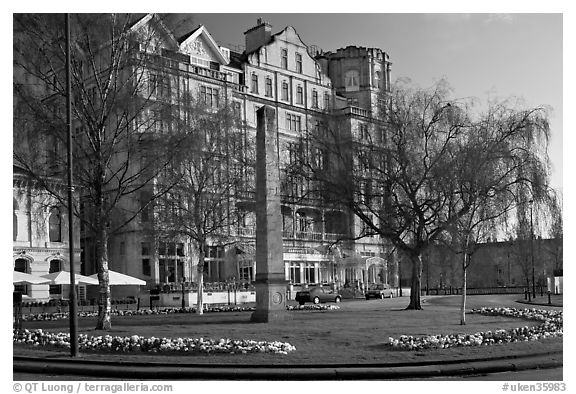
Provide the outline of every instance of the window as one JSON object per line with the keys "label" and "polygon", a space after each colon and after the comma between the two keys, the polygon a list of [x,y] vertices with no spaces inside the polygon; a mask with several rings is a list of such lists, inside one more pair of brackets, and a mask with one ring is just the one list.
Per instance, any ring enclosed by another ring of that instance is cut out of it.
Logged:
{"label": "window", "polygon": [[61,216],[60,209],[54,206],[50,211],[49,222],[49,242],[62,242],[62,220]]}
{"label": "window", "polygon": [[291,114],[287,114],[286,117],[286,129],[292,131],[301,131],[301,117],[297,115]]}
{"label": "window", "polygon": [[[14,266],[14,271],[26,273],[30,273],[30,265],[28,261],[28,260],[19,258],[21,259],[16,259]],[[14,290],[15,292],[19,292],[23,294],[28,294],[28,286],[24,284],[15,284],[14,286]]]}
{"label": "window", "polygon": [[206,266],[205,264],[206,270],[204,273],[206,281],[211,282],[218,282],[224,280],[224,246],[206,246],[205,248]]}
{"label": "window", "polygon": [[310,232],[312,229],[312,225],[313,219],[309,216],[302,212],[297,212],[297,228],[299,232]]}
{"label": "window", "polygon": [[328,92],[325,92],[324,95],[324,109],[328,109],[329,107],[330,101],[330,97]]}
{"label": "window", "polygon": [[142,259],[142,271],[143,275],[150,276],[151,276],[151,268],[150,259],[146,258],[144,259]]}
{"label": "window", "polygon": [[180,248],[183,252],[183,244],[172,242],[160,242],[158,246],[159,264],[159,278],[161,282],[166,282],[173,283],[185,280],[184,273],[184,257],[178,254]]}
{"label": "window", "polygon": [[[62,270],[62,261],[60,260],[51,260],[49,263],[49,273],[53,273],[58,272]],[[52,295],[58,295],[62,294],[62,286],[60,285],[50,285],[49,288],[49,294]]]}
{"label": "window", "polygon": [[288,101],[289,99],[289,94],[288,83],[284,81],[282,82],[281,93],[281,99],[285,101]]}
{"label": "window", "polygon": [[244,281],[252,282],[254,279],[253,271],[254,273],[253,267],[254,263],[251,261],[242,261],[238,262],[238,270],[239,280]]}
{"label": "window", "polygon": [[166,76],[152,73],[149,77],[149,91],[150,95],[156,95],[157,97],[161,97],[165,98],[170,96],[170,79]]}
{"label": "window", "polygon": [[374,84],[376,88],[381,88],[382,86],[382,75],[380,71],[376,71],[374,77]]}
{"label": "window", "polygon": [[141,255],[143,256],[147,256],[151,255],[151,251],[150,242],[142,242],[141,245]]}
{"label": "window", "polygon": [[288,53],[287,49],[281,49],[281,68],[288,70]]}
{"label": "window", "polygon": [[359,72],[356,70],[350,70],[345,73],[344,78],[344,82],[346,90],[347,91],[354,91],[359,89]]}
{"label": "window", "polygon": [[218,108],[219,104],[219,90],[215,88],[204,86],[200,86],[200,102],[206,105],[211,108]]}
{"label": "window", "polygon": [[17,199],[13,199],[13,241],[16,241],[18,236],[18,224],[17,211],[19,211],[19,206],[16,200]]}
{"label": "window", "polygon": [[318,97],[318,92],[315,90],[313,90],[312,93],[312,108],[319,108]]}
{"label": "window", "polygon": [[301,73],[302,73],[302,55],[298,53],[297,52],[295,56],[296,64],[296,72]]}
{"label": "window", "polygon": [[151,200],[152,196],[150,192],[141,192],[140,195],[140,205],[141,213],[140,211],[141,221],[144,222],[149,222],[152,218],[152,213]]}
{"label": "window", "polygon": [[303,90],[302,86],[298,85],[297,87],[296,94],[296,104],[303,104]]}
{"label": "window", "polygon": [[253,73],[251,78],[251,93],[258,94],[258,77],[257,75]]}
{"label": "window", "polygon": [[300,266],[300,264],[295,262],[291,262],[289,266],[289,278],[288,278],[292,284],[297,284],[301,283]]}
{"label": "window", "polygon": [[242,110],[241,107],[241,102],[235,101],[233,103],[233,113],[235,117],[241,117]]}
{"label": "window", "polygon": [[314,264],[310,263],[306,263],[304,266],[304,283],[309,283],[307,284],[316,283],[316,279],[315,270]]}
{"label": "window", "polygon": [[120,256],[124,256],[126,252],[126,246],[124,241],[121,241],[119,244],[119,254]]}
{"label": "window", "polygon": [[366,124],[361,123],[360,125],[359,123],[359,138],[363,141],[369,141],[370,139],[370,134],[368,130],[368,125]]}
{"label": "window", "polygon": [[272,81],[268,76],[265,81],[265,96],[268,97],[272,97]]}
{"label": "window", "polygon": [[162,111],[156,110],[151,110],[150,115],[150,119],[151,125],[150,129],[155,132],[161,134],[169,131],[169,124],[166,120]]}

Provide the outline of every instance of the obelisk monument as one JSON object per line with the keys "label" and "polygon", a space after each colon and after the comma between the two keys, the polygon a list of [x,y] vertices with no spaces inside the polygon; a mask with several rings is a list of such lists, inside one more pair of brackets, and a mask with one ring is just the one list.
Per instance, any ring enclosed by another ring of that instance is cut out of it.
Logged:
{"label": "obelisk monument", "polygon": [[282,232],[282,219],[281,215],[278,137],[276,129],[275,110],[268,106],[264,106],[257,111],[256,158],[256,276],[255,280],[256,294],[256,309],[251,316],[252,322],[268,322],[286,319],[286,283],[284,271]]}

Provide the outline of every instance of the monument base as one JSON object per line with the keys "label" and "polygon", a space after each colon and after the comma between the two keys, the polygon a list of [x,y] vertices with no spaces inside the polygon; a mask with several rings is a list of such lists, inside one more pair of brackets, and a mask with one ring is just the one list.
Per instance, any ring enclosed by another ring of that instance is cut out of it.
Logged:
{"label": "monument base", "polygon": [[265,322],[282,321],[291,318],[286,309],[286,281],[282,279],[281,283],[273,283],[269,280],[267,281],[258,281],[255,283],[256,291],[256,310],[251,314],[251,322]]}

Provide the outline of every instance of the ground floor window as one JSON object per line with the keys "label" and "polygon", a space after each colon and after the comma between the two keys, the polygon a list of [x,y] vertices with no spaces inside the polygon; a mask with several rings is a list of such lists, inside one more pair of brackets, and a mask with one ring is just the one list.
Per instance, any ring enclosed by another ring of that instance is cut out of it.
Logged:
{"label": "ground floor window", "polygon": [[320,268],[318,263],[306,262],[287,262],[286,265],[286,280],[289,280],[291,284],[311,284],[320,283]]}
{"label": "ground floor window", "polygon": [[160,282],[165,283],[174,283],[181,282],[184,277],[184,259],[175,259],[159,258],[159,278]]}
{"label": "ground floor window", "polygon": [[300,264],[298,263],[289,263],[289,277],[285,279],[291,281],[289,282],[293,284],[297,284],[301,283],[300,268]]}
{"label": "ground floor window", "polygon": [[304,265],[304,283],[310,284],[312,283],[316,283],[316,277],[317,279],[316,271],[315,267],[313,263],[308,263]]}
{"label": "ground floor window", "polygon": [[[58,272],[62,270],[62,261],[60,260],[51,260],[49,264],[49,273],[53,273]],[[52,296],[58,296],[62,295],[62,285],[49,285],[49,295]]]}
{"label": "ground floor window", "polygon": [[204,279],[208,282],[220,282],[224,280],[224,260],[209,260],[205,262]]}
{"label": "ground floor window", "polygon": [[[17,259],[15,262],[14,267],[14,271],[16,271],[24,273],[30,273],[30,265],[27,259]],[[23,284],[17,284],[19,285],[14,285],[14,291],[26,295],[28,294],[29,287],[27,285]]]}
{"label": "ground floor window", "polygon": [[250,261],[242,261],[238,262],[238,277],[240,281],[246,281],[250,283],[250,282],[254,281],[254,262]]}

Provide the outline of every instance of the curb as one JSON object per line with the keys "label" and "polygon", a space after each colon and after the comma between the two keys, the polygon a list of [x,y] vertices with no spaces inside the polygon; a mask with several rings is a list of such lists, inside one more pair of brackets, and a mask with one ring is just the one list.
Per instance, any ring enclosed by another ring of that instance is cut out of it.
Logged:
{"label": "curb", "polygon": [[316,365],[306,366],[284,365],[209,365],[189,364],[169,365],[157,363],[117,362],[94,361],[82,359],[64,359],[54,360],[29,357],[13,357],[13,372],[65,375],[76,375],[80,377],[101,377],[142,380],[265,380],[396,380],[416,378],[463,376],[536,369],[558,368],[563,366],[562,352],[533,354],[523,356],[481,359],[454,360],[445,362],[390,364],[340,365]]}

